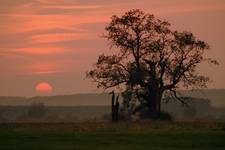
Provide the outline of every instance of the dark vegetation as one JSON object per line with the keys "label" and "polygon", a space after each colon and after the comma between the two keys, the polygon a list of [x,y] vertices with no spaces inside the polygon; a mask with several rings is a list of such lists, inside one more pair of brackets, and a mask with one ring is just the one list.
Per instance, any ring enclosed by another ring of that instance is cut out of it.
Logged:
{"label": "dark vegetation", "polygon": [[[109,94],[105,93],[106,94],[83,94],[59,96],[39,97],[30,98],[14,97],[0,97],[0,122],[72,122],[85,121],[87,120],[92,121],[96,120],[109,121],[111,118],[111,98]],[[210,121],[221,120],[219,121],[225,120],[225,107],[223,99],[225,96],[225,90],[200,90],[196,91],[179,91],[180,95],[188,101],[190,107],[183,106],[180,102],[174,99],[170,100],[166,103],[167,99],[164,99],[162,103],[162,109],[163,113],[159,119],[174,120],[182,120],[186,121],[201,120]],[[127,111],[122,111],[121,109],[124,107],[120,107],[120,111],[119,117],[120,121],[135,120],[140,120],[139,116],[136,115],[130,116]],[[32,110],[31,104],[43,103],[45,108],[41,109]],[[38,113],[37,117],[30,112],[38,111],[42,111]],[[82,99],[82,104],[81,102],[79,106],[80,99]],[[121,105],[121,96],[119,99]],[[187,98],[189,97],[196,97],[194,98]],[[104,104],[103,106],[100,104]]]}
{"label": "dark vegetation", "polygon": [[26,124],[22,123],[12,124],[0,124],[0,149],[5,150],[28,150],[32,149],[39,150],[88,150],[97,150],[101,149],[110,150],[138,150],[136,149],[144,150],[148,149],[161,150],[189,150],[193,149],[198,150],[225,150],[225,123],[214,122],[212,123],[203,122],[187,123],[150,121],[150,122],[143,121],[139,122],[107,123],[95,122],[86,122],[73,124],[57,123],[52,124],[46,123]]}
{"label": "dark vegetation", "polygon": [[27,113],[28,117],[35,118],[40,118],[46,115],[47,109],[44,104],[45,103],[33,103],[29,108]]}
{"label": "dark vegetation", "polygon": [[13,122],[52,122],[50,123],[59,122],[71,122],[90,121],[103,120],[108,121],[111,119],[110,112],[111,114],[110,107],[111,106],[45,106],[44,104],[44,108],[33,108],[33,106],[0,106],[0,123]]}
{"label": "dark vegetation", "polygon": [[[29,106],[0,106],[0,123],[11,122],[73,122],[88,121],[86,120],[93,121],[100,121],[109,122],[111,119],[111,110],[110,106],[72,106],[52,106],[44,105],[44,103],[34,103]],[[211,106],[210,100],[196,98],[188,99],[189,107],[182,106],[182,104],[175,100],[171,100],[170,102],[162,104],[162,111],[159,116],[158,120],[169,120],[192,121],[200,121],[198,120],[207,121],[225,121],[225,107],[217,108]],[[130,121],[141,120],[140,116],[136,115],[131,116],[125,111],[120,110],[119,114],[117,113],[119,121]]]}

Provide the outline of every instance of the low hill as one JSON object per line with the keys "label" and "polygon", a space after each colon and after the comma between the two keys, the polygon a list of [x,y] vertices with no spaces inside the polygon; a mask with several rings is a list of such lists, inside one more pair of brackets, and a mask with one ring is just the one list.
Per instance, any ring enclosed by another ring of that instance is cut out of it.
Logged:
{"label": "low hill", "polygon": [[[41,102],[49,106],[105,106],[110,105],[111,99],[110,95],[106,93],[100,94],[93,93],[89,94],[84,94],[64,95],[51,96],[39,97],[33,97],[29,98],[21,97],[0,97],[0,105],[9,106],[19,106],[17,105],[25,106],[29,105],[35,102]],[[225,107],[225,89],[213,90],[215,89],[208,89],[206,90],[183,91],[180,91],[179,94],[181,96],[189,96],[197,98],[209,99],[211,101],[211,105],[214,107]]]}
{"label": "low hill", "polygon": [[225,107],[225,89],[204,89],[206,90],[201,90],[185,91],[181,91],[179,92],[181,96],[185,96],[188,97],[188,96],[197,98],[206,99],[210,100],[211,101],[211,105],[214,107]]}
{"label": "low hill", "polygon": [[6,97],[4,96],[0,97],[0,105],[9,106],[27,106],[32,104],[33,103],[38,103],[40,102],[46,104],[44,105],[53,106],[105,106],[110,105],[110,99],[111,99],[109,94],[95,94],[91,93],[93,94],[83,94],[65,95],[50,96],[36,97],[27,98],[23,97]]}

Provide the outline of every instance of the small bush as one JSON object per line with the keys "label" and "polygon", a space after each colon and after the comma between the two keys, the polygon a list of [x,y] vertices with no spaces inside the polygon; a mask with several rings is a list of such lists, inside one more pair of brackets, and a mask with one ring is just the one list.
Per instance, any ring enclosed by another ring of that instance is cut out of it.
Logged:
{"label": "small bush", "polygon": [[120,111],[119,114],[119,120],[126,121],[133,119],[131,118],[135,116],[133,115],[132,117],[131,114],[130,115],[128,111]]}
{"label": "small bush", "polygon": [[158,118],[160,120],[170,121],[173,120],[172,116],[167,112],[160,112]]}
{"label": "small bush", "polygon": [[101,116],[101,118],[102,120],[109,121],[111,120],[111,114],[109,113],[107,113]]}
{"label": "small bush", "polygon": [[132,118],[136,118],[133,120],[143,120],[148,119],[159,120],[172,121],[173,119],[173,117],[167,112],[163,112],[165,111],[160,112],[158,115],[153,118],[154,117],[150,116],[149,112],[146,110],[142,110],[142,111],[137,113],[136,115],[132,115],[131,119]]}
{"label": "small bush", "polygon": [[27,117],[36,118],[40,118],[44,117],[47,111],[47,109],[43,103],[35,103],[31,104],[31,105],[29,109],[27,115],[29,116]]}

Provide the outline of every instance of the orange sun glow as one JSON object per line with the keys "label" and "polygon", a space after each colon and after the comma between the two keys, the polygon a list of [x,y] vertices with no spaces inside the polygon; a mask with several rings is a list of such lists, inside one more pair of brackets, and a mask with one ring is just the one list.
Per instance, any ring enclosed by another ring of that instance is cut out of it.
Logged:
{"label": "orange sun glow", "polygon": [[36,86],[36,91],[40,94],[50,94],[53,90],[52,86],[48,83],[46,82],[40,82],[42,83],[38,83]]}

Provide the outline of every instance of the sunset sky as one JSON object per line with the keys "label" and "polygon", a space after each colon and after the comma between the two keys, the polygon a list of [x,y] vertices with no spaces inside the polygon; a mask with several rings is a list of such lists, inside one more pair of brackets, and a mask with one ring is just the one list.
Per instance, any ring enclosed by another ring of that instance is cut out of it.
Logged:
{"label": "sunset sky", "polygon": [[199,70],[210,76],[213,82],[209,84],[209,88],[225,88],[225,0],[110,0],[14,0],[0,0],[0,91],[0,95],[17,96],[34,96],[38,94],[34,87],[39,83],[48,82],[53,88],[52,95],[61,94],[69,94],[91,92],[99,92],[91,82],[85,78],[85,72],[89,70],[95,62],[99,54],[109,51],[107,41],[100,37],[104,32],[104,28],[110,21],[111,15],[121,15],[125,12],[131,9],[138,8],[148,13],[154,14],[158,19],[167,20],[172,24],[172,29],[184,30],[193,32],[198,38],[208,42],[211,48],[207,55],[218,60],[221,66],[216,67],[203,64]]}

